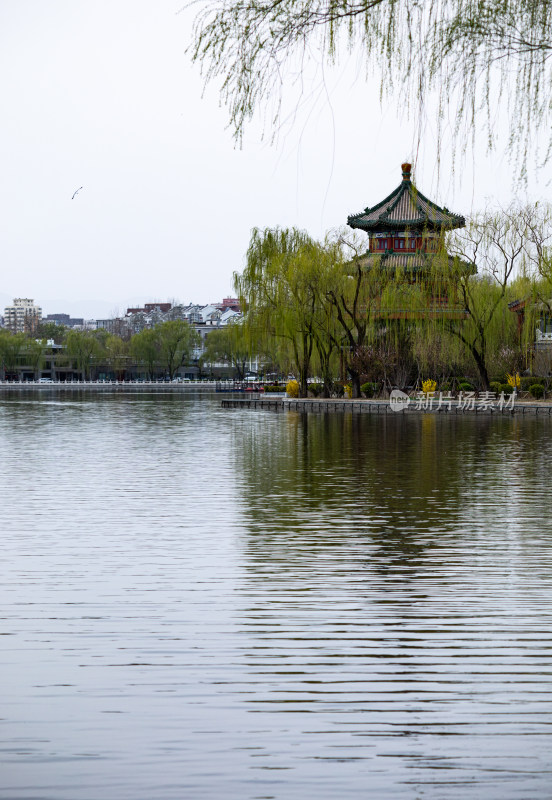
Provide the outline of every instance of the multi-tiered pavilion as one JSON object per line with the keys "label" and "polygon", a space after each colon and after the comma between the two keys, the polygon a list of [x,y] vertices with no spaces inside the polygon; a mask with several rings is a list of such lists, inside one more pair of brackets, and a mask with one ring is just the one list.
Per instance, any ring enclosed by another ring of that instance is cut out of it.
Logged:
{"label": "multi-tiered pavilion", "polygon": [[[448,256],[444,248],[444,233],[465,226],[465,218],[439,206],[424,196],[414,185],[411,178],[411,164],[405,162],[402,166],[402,181],[394,191],[378,204],[348,218],[348,226],[365,231],[369,237],[369,246],[363,261],[366,267],[380,269],[383,273],[398,275],[405,284],[416,284],[425,288],[427,303],[424,316],[445,315],[449,318],[465,318],[466,312],[458,303],[454,287],[459,271],[466,273],[475,273],[475,267]],[[416,310],[398,309],[385,315],[389,317],[421,316],[420,308]]]}

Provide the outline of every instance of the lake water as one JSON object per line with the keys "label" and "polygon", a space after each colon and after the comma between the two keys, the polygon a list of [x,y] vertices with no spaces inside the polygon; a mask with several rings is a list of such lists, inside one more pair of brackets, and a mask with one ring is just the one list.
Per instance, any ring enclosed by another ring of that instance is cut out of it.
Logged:
{"label": "lake water", "polygon": [[547,419],[310,415],[220,409],[220,398],[195,395],[59,395],[47,392],[0,396],[1,618],[0,798],[14,800],[158,800],[179,799],[299,800],[325,798],[536,799],[552,797],[552,422]]}

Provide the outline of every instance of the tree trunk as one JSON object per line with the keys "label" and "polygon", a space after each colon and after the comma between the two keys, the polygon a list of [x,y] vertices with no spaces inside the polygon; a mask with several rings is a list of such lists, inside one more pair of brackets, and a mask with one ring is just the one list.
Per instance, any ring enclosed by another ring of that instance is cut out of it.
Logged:
{"label": "tree trunk", "polygon": [[475,346],[472,346],[470,349],[474,358],[481,380],[484,390],[488,391],[490,389],[490,385],[489,378],[483,354],[479,352]]}
{"label": "tree trunk", "polygon": [[303,366],[299,371],[299,396],[303,398],[308,396],[308,388],[307,377],[308,373]]}
{"label": "tree trunk", "polygon": [[321,395],[324,398],[329,398],[331,394],[333,383],[330,367],[331,352],[331,348],[325,351],[319,348],[319,352],[321,371],[323,381],[323,385]]}
{"label": "tree trunk", "polygon": [[304,334],[302,344],[302,359],[296,358],[299,375],[299,397],[308,397],[308,385],[307,381],[309,372],[312,349],[312,344]]}
{"label": "tree trunk", "polygon": [[245,366],[246,362],[237,360],[235,362],[235,366],[237,374],[237,379],[242,382],[245,378]]}
{"label": "tree trunk", "polygon": [[360,373],[355,370],[348,369],[351,378],[352,392],[352,399],[360,399],[362,395],[360,385]]}

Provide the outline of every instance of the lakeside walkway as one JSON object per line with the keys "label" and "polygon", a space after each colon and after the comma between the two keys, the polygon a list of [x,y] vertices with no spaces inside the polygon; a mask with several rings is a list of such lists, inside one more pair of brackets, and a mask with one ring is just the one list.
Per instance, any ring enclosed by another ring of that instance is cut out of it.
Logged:
{"label": "lakeside walkway", "polygon": [[[476,397],[468,401],[451,400],[440,404],[435,398],[433,403],[420,402],[419,398],[411,398],[408,405],[398,409],[392,407],[389,400],[377,399],[335,399],[309,398],[295,399],[275,394],[264,394],[257,392],[232,391],[232,381],[227,381],[226,396],[220,403],[224,409],[254,409],[280,412],[289,411],[316,413],[388,414],[394,415],[443,414],[455,416],[470,415],[503,416],[526,415],[552,418],[552,402],[522,400],[508,401],[501,407],[498,401],[485,402]],[[216,381],[190,381],[177,382],[137,381],[82,381],[41,383],[37,381],[15,382],[0,381],[0,395],[14,392],[23,393],[38,391],[42,394],[52,392],[68,395],[78,392],[127,393],[139,393],[152,392],[162,394],[172,393],[201,392],[214,394],[223,388],[226,382]]]}
{"label": "lakeside walkway", "polygon": [[388,414],[395,415],[438,414],[457,415],[461,416],[466,414],[492,416],[531,415],[552,418],[552,403],[532,401],[518,401],[500,408],[497,401],[483,405],[476,397],[473,404],[466,406],[454,400],[449,404],[438,407],[437,403],[425,406],[413,397],[409,405],[399,410],[392,408],[389,400],[349,399],[295,399],[272,396],[239,398],[229,398],[222,401],[222,408],[233,409],[245,408],[276,411],[291,411],[321,413]]}
{"label": "lakeside walkway", "polygon": [[[60,391],[64,392],[93,390],[94,391],[143,391],[180,392],[187,390],[215,392],[217,386],[224,385],[224,382],[216,381],[194,381],[187,381],[66,381],[44,382],[34,381],[14,382],[0,381],[0,393],[8,391]],[[227,383],[231,385],[232,381]]]}

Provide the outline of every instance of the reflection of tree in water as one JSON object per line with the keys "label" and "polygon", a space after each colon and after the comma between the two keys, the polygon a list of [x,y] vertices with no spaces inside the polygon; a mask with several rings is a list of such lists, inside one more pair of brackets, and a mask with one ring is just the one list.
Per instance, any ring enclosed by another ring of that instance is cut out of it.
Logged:
{"label": "reflection of tree in water", "polygon": [[[244,706],[262,720],[264,730],[284,730],[300,763],[341,770],[344,781],[351,772],[345,763],[352,752],[356,759],[384,755],[392,773],[405,775],[403,786],[436,787],[435,781],[469,790],[473,783],[473,760],[483,751],[492,783],[512,737],[512,720],[534,736],[530,749],[536,749],[544,728],[541,708],[525,723],[532,707],[524,707],[542,662],[542,609],[546,608],[550,575],[539,585],[533,580],[534,554],[546,551],[530,542],[516,556],[507,551],[504,523],[511,511],[507,496],[517,492],[519,507],[527,515],[529,498],[542,491],[546,480],[538,476],[535,453],[550,454],[552,428],[547,420],[417,417],[300,416],[290,413],[284,416],[259,415],[237,429],[243,438],[235,443],[241,481],[240,502],[245,530],[245,577],[241,585],[241,663],[248,676],[241,698]],[[514,547],[533,533],[526,517],[511,539]],[[281,763],[273,739],[264,756],[271,765]],[[505,582],[506,570],[518,571],[518,585]],[[513,690],[516,697],[510,710],[506,699]]]}
{"label": "reflection of tree in water", "polygon": [[[411,575],[429,551],[435,561],[440,547],[449,549],[453,538],[502,502],[509,459],[506,454],[519,452],[520,425],[526,438],[525,448],[534,447],[539,428],[535,421],[507,418],[467,417],[329,414],[325,415],[286,413],[267,426],[246,428],[241,445],[237,448],[242,484],[244,517],[250,534],[248,546],[253,562],[267,572],[277,563],[279,571],[286,566],[316,563],[349,574],[365,565],[391,576]],[[523,459],[523,468],[518,471],[518,480],[532,480],[531,460]]]}

